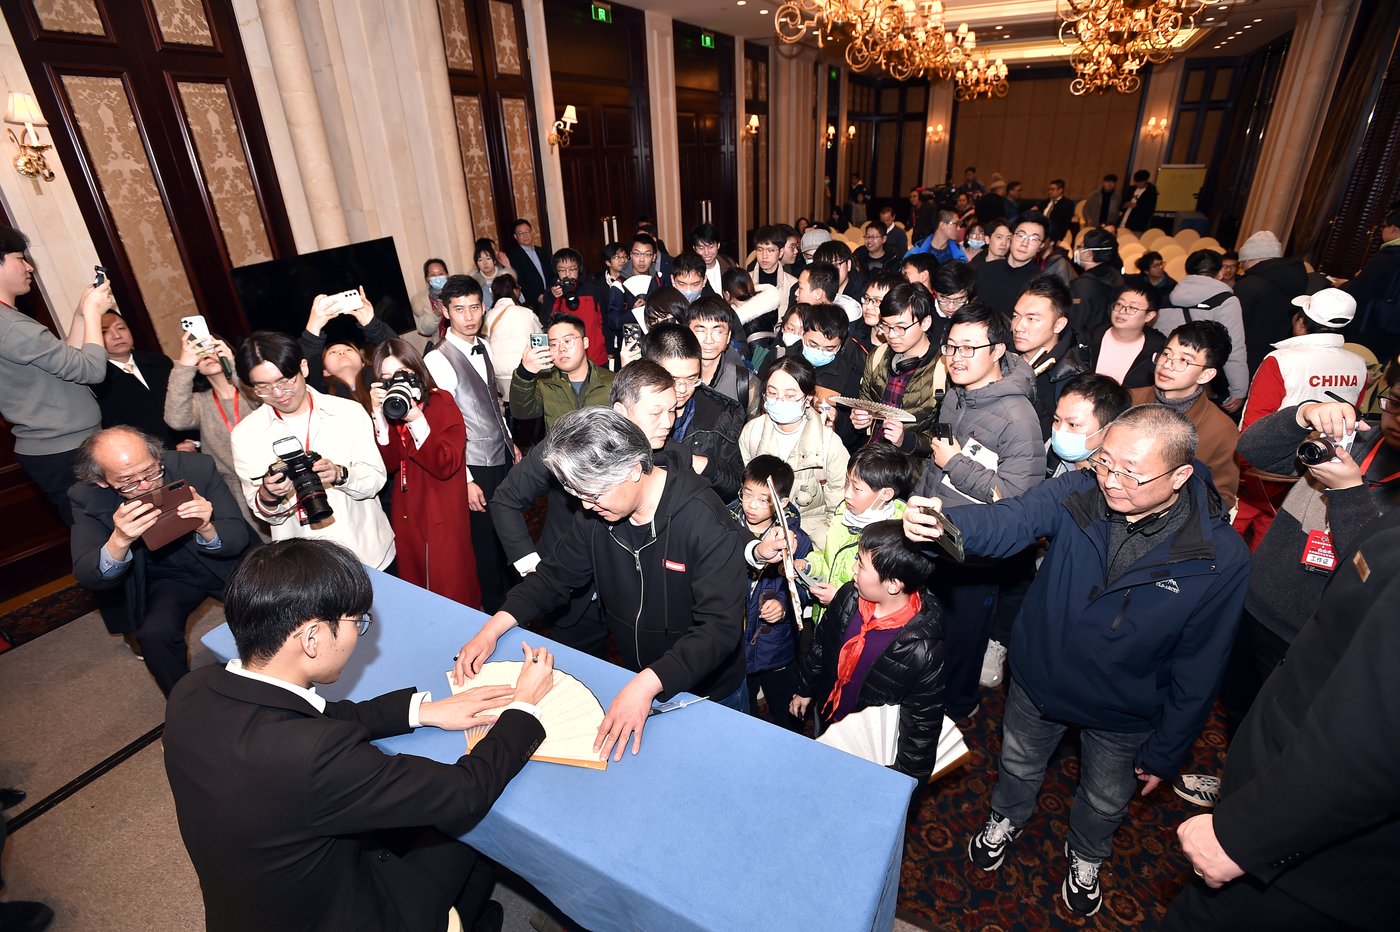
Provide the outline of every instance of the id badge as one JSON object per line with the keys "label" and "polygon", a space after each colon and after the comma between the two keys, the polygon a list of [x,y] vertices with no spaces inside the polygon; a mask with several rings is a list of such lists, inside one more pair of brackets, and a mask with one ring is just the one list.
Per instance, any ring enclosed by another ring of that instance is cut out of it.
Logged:
{"label": "id badge", "polygon": [[1326,575],[1331,573],[1337,567],[1337,560],[1330,537],[1326,532],[1319,530],[1314,530],[1309,533],[1300,562],[1306,570]]}

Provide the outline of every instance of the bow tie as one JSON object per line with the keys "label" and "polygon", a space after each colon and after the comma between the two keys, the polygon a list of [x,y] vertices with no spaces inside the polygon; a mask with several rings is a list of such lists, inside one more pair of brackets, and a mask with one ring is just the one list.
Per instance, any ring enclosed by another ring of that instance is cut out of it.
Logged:
{"label": "bow tie", "polygon": [[482,346],[480,342],[476,342],[472,347],[469,354],[479,354],[484,355],[484,351]]}

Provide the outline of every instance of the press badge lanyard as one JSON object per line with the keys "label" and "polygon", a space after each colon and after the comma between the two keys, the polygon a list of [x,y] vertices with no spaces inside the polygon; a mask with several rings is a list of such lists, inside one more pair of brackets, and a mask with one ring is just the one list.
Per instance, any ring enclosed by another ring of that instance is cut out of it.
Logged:
{"label": "press badge lanyard", "polygon": [[[1381,444],[1377,443],[1372,448],[1363,461],[1360,468],[1364,480],[1365,476],[1368,471],[1380,448]],[[1373,488],[1379,486],[1384,485],[1400,477],[1400,471],[1397,471],[1387,476],[1374,481],[1366,480],[1368,485]]]}
{"label": "press badge lanyard", "polygon": [[[303,451],[310,451],[310,436],[312,428],[312,421],[314,413],[314,395],[308,395],[308,400],[309,406],[307,420],[307,428],[305,441],[303,447]],[[285,420],[280,412],[274,408],[273,413],[279,421]]]}
{"label": "press badge lanyard", "polygon": [[239,394],[236,390],[233,399],[233,420],[232,425],[225,413],[221,402],[216,393],[212,395],[218,412],[227,429],[231,432],[234,426],[238,424],[240,420],[239,407]]}

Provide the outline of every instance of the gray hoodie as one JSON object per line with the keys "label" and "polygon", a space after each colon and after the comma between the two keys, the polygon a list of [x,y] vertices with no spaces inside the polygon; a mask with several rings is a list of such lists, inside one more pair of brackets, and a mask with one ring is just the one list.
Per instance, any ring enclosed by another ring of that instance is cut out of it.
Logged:
{"label": "gray hoodie", "polygon": [[[992,502],[995,497],[1012,498],[1038,484],[1045,475],[1045,448],[1038,417],[1032,401],[1035,396],[1035,376],[1028,363],[1009,349],[1000,362],[1003,379],[971,391],[955,385],[948,393],[939,413],[939,423],[952,425],[953,435],[964,451],[954,455],[943,468],[930,460],[914,494],[939,497],[948,505]],[[986,465],[994,461],[995,469]]]}
{"label": "gray hoodie", "polygon": [[[1192,308],[1192,321],[1214,320],[1226,327],[1231,340],[1231,351],[1224,367],[1224,374],[1228,382],[1230,399],[1244,399],[1248,394],[1250,377],[1242,309],[1241,304],[1229,286],[1212,277],[1192,274],[1182,279],[1171,293],[1170,305],[1162,308],[1153,324],[1154,328],[1168,336],[1186,321],[1182,308]],[[1222,293],[1230,294],[1228,298],[1214,308],[1194,310],[1193,306]]]}

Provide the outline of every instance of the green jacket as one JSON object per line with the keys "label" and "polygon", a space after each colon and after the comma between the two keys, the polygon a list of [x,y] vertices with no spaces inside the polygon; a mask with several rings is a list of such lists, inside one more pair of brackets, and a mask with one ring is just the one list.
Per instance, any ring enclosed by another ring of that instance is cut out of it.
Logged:
{"label": "green jacket", "polygon": [[[853,580],[854,568],[858,553],[859,533],[844,523],[843,519],[847,506],[843,503],[837,510],[826,531],[824,546],[819,550],[813,550],[807,558],[809,563],[809,575],[822,578],[838,589],[844,584]],[[906,502],[902,500],[895,498],[893,520],[902,520]],[[812,609],[814,622],[819,621],[823,606],[814,602]]]}
{"label": "green jacket", "polygon": [[511,416],[517,419],[530,419],[543,415],[547,431],[552,428],[554,422],[568,412],[587,406],[608,405],[613,372],[606,369],[600,369],[590,361],[581,396],[576,395],[573,386],[565,375],[556,369],[544,370],[537,374],[531,374],[521,366],[512,373],[510,395]]}
{"label": "green jacket", "polygon": [[[899,408],[916,416],[917,421],[906,425],[901,450],[917,457],[928,458],[931,448],[931,432],[937,420],[939,407],[947,387],[947,377],[938,348],[932,345],[907,385]],[[868,356],[861,383],[860,397],[868,401],[883,402],[885,390],[891,375],[890,353],[888,346],[882,345]],[[879,426],[878,420],[872,429]]]}

